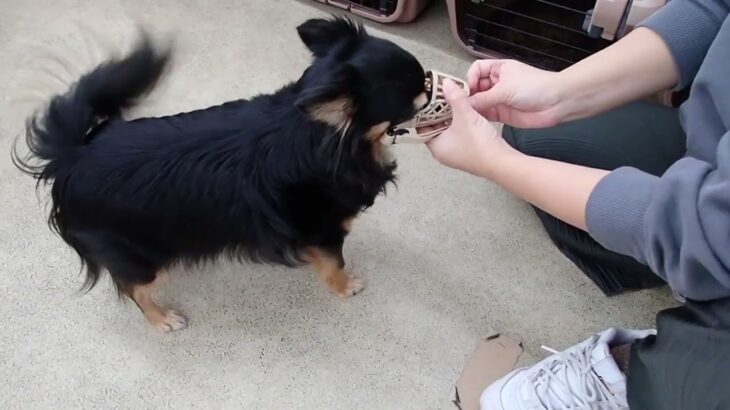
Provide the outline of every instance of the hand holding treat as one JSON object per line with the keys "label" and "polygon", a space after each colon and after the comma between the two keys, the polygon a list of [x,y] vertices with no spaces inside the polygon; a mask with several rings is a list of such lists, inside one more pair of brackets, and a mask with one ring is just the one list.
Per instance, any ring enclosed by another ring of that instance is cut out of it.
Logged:
{"label": "hand holding treat", "polygon": [[[435,129],[448,126],[439,136],[430,140],[427,144],[434,158],[444,165],[481,176],[489,175],[489,165],[508,156],[515,151],[504,141],[495,127],[485,118],[472,107],[465,92],[450,80],[445,80],[443,86],[444,97],[453,112],[451,122],[444,125],[435,126]],[[420,132],[431,132],[433,129],[427,128]]]}
{"label": "hand holding treat", "polygon": [[438,135],[447,128],[452,115],[452,111],[444,96],[443,86],[445,81],[449,80],[460,87],[466,95],[470,94],[467,82],[434,70],[426,72],[425,90],[428,96],[428,102],[411,120],[393,127],[385,137],[381,138],[381,142],[388,145],[398,143],[423,143]]}
{"label": "hand holding treat", "polygon": [[523,128],[536,128],[554,126],[564,118],[565,105],[562,97],[564,82],[560,80],[559,73],[542,70],[514,60],[504,60],[491,59],[474,61],[467,74],[467,81],[472,93],[469,101],[475,109],[489,120]]}

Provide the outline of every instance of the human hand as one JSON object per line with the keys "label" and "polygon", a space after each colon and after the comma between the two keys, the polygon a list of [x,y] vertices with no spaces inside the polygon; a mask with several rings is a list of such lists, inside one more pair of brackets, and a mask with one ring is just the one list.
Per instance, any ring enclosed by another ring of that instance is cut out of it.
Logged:
{"label": "human hand", "polygon": [[473,108],[489,120],[524,128],[536,128],[553,126],[561,122],[563,118],[560,108],[561,97],[559,89],[561,83],[558,77],[559,73],[542,70],[514,60],[493,60],[479,60],[473,63],[467,74],[467,79],[472,95],[469,100]]}
{"label": "human hand", "polygon": [[451,80],[445,80],[443,86],[444,96],[452,110],[451,126],[440,135],[430,140],[427,145],[434,158],[442,164],[457,169],[482,177],[490,178],[490,165],[511,153],[517,152],[505,142],[495,127],[471,106],[465,92]]}

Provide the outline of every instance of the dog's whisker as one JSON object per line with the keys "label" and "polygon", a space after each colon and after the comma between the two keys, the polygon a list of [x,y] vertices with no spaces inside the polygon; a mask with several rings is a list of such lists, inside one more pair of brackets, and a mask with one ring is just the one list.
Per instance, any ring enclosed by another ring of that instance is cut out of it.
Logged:
{"label": "dog's whisker", "polygon": [[352,122],[351,119],[348,119],[343,126],[343,130],[337,131],[335,135],[339,136],[338,140],[338,144],[335,157],[334,172],[333,170],[334,175],[332,176],[336,177],[342,155],[344,143],[344,140],[350,127]]}

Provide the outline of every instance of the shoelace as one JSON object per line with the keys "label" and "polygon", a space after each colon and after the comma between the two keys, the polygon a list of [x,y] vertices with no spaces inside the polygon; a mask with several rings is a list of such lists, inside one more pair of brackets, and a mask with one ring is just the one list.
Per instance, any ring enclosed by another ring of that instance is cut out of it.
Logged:
{"label": "shoelace", "polygon": [[[597,345],[598,335],[576,349],[565,352],[560,352],[542,345],[543,349],[558,356],[546,363],[532,376],[531,380],[535,390],[536,397],[544,407],[551,410],[556,402],[562,410],[589,409],[595,410],[620,408],[620,404],[593,369],[590,360],[591,353]],[[568,381],[569,374],[575,375],[577,381],[576,386],[572,386]]]}

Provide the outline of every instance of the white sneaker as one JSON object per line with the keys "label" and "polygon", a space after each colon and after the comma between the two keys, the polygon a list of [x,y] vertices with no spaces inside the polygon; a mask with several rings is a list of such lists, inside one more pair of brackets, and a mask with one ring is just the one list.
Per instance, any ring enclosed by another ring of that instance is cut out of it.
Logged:
{"label": "white sneaker", "polygon": [[634,330],[610,328],[562,352],[542,347],[554,354],[545,359],[532,367],[516,369],[491,385],[482,393],[480,400],[481,410],[562,410],[566,409],[615,410],[628,409],[626,394],[626,379],[608,350],[612,346],[627,344],[635,340],[655,334],[655,330]]}

